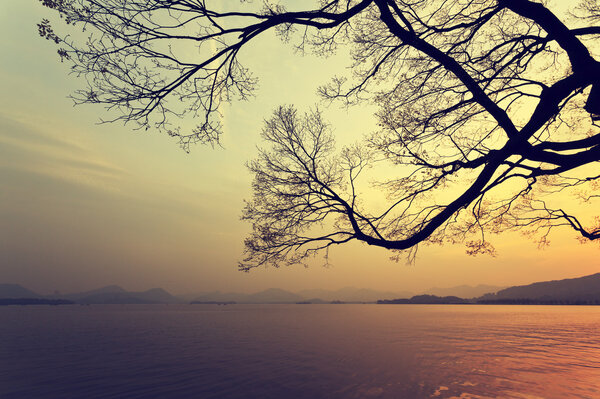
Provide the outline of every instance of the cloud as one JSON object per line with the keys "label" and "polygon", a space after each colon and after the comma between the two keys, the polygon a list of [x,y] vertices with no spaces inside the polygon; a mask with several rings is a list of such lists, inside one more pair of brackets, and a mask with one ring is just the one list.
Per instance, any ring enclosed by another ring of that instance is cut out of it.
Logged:
{"label": "cloud", "polygon": [[[118,214],[125,220],[151,218],[165,224],[185,225],[206,224],[216,227],[223,223],[222,219],[233,212],[237,214],[241,208],[241,200],[235,192],[236,184],[220,178],[218,182],[199,181],[192,185],[175,174],[181,169],[165,160],[154,160],[153,167],[168,168],[175,176],[156,176],[144,166],[151,161],[143,151],[139,153],[144,161],[133,165],[119,154],[114,154],[114,161],[87,142],[85,132],[70,130],[49,122],[47,127],[16,117],[8,117],[0,113],[0,178],[3,182],[3,189],[0,193],[0,213],[6,214],[20,210],[20,214],[35,211],[56,212],[71,209],[84,209],[91,213],[108,217]],[[237,223],[237,216],[228,222]]]}
{"label": "cloud", "polygon": [[17,175],[22,178],[24,174],[36,175],[54,180],[62,181],[69,184],[83,186],[88,189],[118,194],[120,183],[127,174],[127,172],[80,143],[65,137],[58,136],[57,132],[50,129],[42,129],[26,122],[0,115],[0,145],[2,145],[2,156],[0,160],[0,168],[5,176],[11,172],[15,175],[11,185],[25,185],[27,181],[16,179]]}

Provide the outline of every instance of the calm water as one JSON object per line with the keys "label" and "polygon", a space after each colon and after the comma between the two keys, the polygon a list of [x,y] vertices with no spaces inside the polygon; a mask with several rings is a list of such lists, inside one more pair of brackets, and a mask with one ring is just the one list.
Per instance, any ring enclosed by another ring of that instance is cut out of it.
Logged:
{"label": "calm water", "polygon": [[361,398],[600,398],[600,307],[381,305],[131,305],[82,306],[13,306],[0,308],[0,398]]}

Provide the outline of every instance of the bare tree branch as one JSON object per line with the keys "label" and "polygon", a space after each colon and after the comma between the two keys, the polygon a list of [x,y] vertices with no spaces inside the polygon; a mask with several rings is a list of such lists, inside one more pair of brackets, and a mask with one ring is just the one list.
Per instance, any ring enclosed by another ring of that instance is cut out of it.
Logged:
{"label": "bare tree branch", "polygon": [[[515,228],[533,234],[545,246],[553,229],[567,226],[589,241],[600,238],[600,226],[575,215],[580,209],[567,210],[569,192],[587,202],[598,199],[600,150],[600,63],[596,60],[594,42],[600,34],[600,6],[597,0],[582,0],[569,17],[559,16],[542,3],[526,0],[459,0],[455,1],[391,0],[323,0],[297,11],[288,11],[283,5],[265,2],[261,10],[243,2],[231,9],[207,0],[42,0],[43,5],[59,12],[68,24],[79,25],[91,33],[85,43],[58,35],[47,19],[38,24],[39,35],[60,46],[59,54],[88,85],[73,95],[77,102],[102,104],[121,113],[114,119],[137,122],[141,128],[155,127],[179,138],[185,149],[193,142],[217,143],[220,135],[219,110],[224,100],[252,98],[257,79],[243,65],[242,49],[263,33],[273,31],[300,50],[327,56],[339,46],[351,47],[351,73],[340,72],[318,90],[323,99],[348,105],[377,104],[378,128],[363,142],[336,150],[331,129],[318,109],[301,115],[293,106],[280,106],[266,122],[263,134],[266,146],[248,167],[254,175],[253,198],[246,203],[242,217],[254,226],[246,242],[246,257],[239,267],[244,271],[260,265],[304,263],[308,257],[352,240],[404,252],[413,260],[419,243],[466,243],[468,255],[496,253],[487,236]],[[183,133],[175,122],[182,117],[198,118],[198,128]]]}

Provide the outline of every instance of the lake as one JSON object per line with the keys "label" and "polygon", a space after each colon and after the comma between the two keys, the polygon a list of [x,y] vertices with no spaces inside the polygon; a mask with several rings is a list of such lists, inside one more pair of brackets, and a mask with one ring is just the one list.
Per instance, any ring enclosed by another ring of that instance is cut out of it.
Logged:
{"label": "lake", "polygon": [[600,306],[404,305],[371,305],[174,305],[8,306],[0,308],[0,398],[220,398],[521,398],[600,398]]}

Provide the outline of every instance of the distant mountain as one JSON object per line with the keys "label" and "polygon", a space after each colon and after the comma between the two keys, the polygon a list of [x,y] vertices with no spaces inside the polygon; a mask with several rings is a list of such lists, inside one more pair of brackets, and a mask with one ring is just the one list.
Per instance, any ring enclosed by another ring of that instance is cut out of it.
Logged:
{"label": "distant mountain", "polygon": [[40,295],[17,284],[0,284],[0,298],[40,298]]}
{"label": "distant mountain", "polygon": [[110,293],[100,293],[82,297],[76,299],[76,302],[83,304],[155,304],[160,302],[148,300],[141,298],[137,297],[131,293],[122,293],[116,292]]}
{"label": "distant mountain", "polygon": [[[337,290],[325,290],[321,289],[305,290],[295,293],[280,289],[274,288],[251,294],[239,293],[222,293],[218,291],[202,294],[192,299],[196,302],[207,303],[340,303],[371,303],[380,300],[380,303],[495,303],[600,304],[600,272],[593,275],[569,279],[541,282],[501,289],[495,286],[486,285],[470,286],[466,285],[448,288],[431,288],[426,294],[414,296],[412,292],[392,292],[348,287]],[[130,292],[117,285],[112,285],[93,290],[77,293],[42,296],[17,284],[0,284],[0,297],[5,299],[40,298],[51,300],[64,300],[87,304],[150,304],[189,303],[189,298],[184,299],[173,295],[161,288],[156,288],[139,292]]]}
{"label": "distant mountain", "polygon": [[92,290],[82,292],[61,294],[54,294],[46,296],[49,298],[63,298],[71,300],[78,302],[82,298],[93,297],[112,294],[123,294],[127,292],[127,291],[119,286],[115,285],[111,285]]}
{"label": "distant mountain", "polygon": [[254,294],[247,295],[246,299],[246,303],[295,303],[307,299],[302,296],[280,289],[275,288],[271,288]]}
{"label": "distant mountain", "polygon": [[249,294],[233,293],[223,293],[219,291],[215,291],[213,292],[203,293],[192,298],[191,301],[196,302],[202,302],[206,303],[210,302],[223,303],[231,302],[240,303],[246,303],[246,298]]}
{"label": "distant mountain", "polygon": [[443,297],[448,296],[454,296],[464,298],[474,298],[479,297],[485,294],[491,293],[495,293],[507,287],[505,287],[486,285],[468,286],[470,285],[461,285],[453,287],[445,288],[441,288],[435,287],[430,289],[423,292],[423,294],[426,294]]}
{"label": "distant mountain", "polygon": [[97,294],[114,293],[123,293],[127,292],[126,290],[121,287],[117,285],[110,285],[101,288],[89,291],[80,294],[91,295]]}
{"label": "distant mountain", "polygon": [[272,288],[260,292],[251,294],[233,293],[222,293],[218,291],[201,295],[193,299],[194,302],[202,302],[206,303],[211,302],[223,303],[227,302],[246,303],[293,303],[305,301],[305,297],[280,289]]}
{"label": "distant mountain", "polygon": [[499,291],[495,294],[488,294],[477,299],[482,303],[517,303],[582,304],[600,304],[600,273],[577,278],[539,282],[527,285],[511,287]]}
{"label": "distant mountain", "polygon": [[165,290],[161,288],[154,288],[149,290],[141,292],[134,292],[130,293],[136,297],[144,300],[151,301],[157,303],[181,303],[182,300],[174,296]]}
{"label": "distant mountain", "polygon": [[447,296],[443,297],[432,295],[417,295],[419,296],[414,296],[409,299],[378,300],[377,303],[380,304],[466,304],[473,303],[469,300],[465,299],[454,296]]}
{"label": "distant mountain", "polygon": [[235,293],[223,293],[218,291],[201,294],[193,298],[192,301],[206,303],[210,302],[223,303],[227,302],[246,303],[304,303],[308,302],[313,303],[328,303],[334,301],[338,301],[346,303],[353,303],[374,302],[381,298],[388,298],[409,297],[415,294],[408,292],[391,292],[347,287],[337,290],[331,290],[317,289],[305,290],[294,293],[280,289],[272,288],[256,293],[251,294]]}
{"label": "distant mountain", "polygon": [[600,305],[600,273],[577,278],[539,282],[527,285],[510,287],[500,290],[496,293],[489,293],[475,298],[468,296],[473,292],[470,288],[486,289],[493,288],[493,286],[485,286],[471,287],[465,286],[450,288],[448,290],[464,289],[468,294],[463,297],[434,295],[420,295],[407,298],[378,300],[377,303],[384,304],[454,304],[465,303],[498,304],[579,304]]}
{"label": "distant mountain", "polygon": [[398,292],[380,291],[369,289],[362,289],[351,287],[346,287],[338,290],[328,290],[318,289],[304,290],[297,293],[299,295],[306,298],[318,298],[326,302],[337,301],[354,303],[371,302],[375,302],[379,299],[384,298],[412,297],[415,293],[404,291]]}
{"label": "distant mountain", "polygon": [[130,292],[117,285],[111,285],[97,289],[78,293],[74,293],[48,296],[56,299],[58,297],[85,304],[142,304],[165,303],[180,303],[185,302],[161,288],[156,288],[141,292]]}

